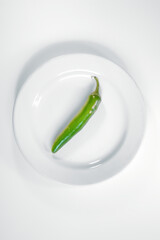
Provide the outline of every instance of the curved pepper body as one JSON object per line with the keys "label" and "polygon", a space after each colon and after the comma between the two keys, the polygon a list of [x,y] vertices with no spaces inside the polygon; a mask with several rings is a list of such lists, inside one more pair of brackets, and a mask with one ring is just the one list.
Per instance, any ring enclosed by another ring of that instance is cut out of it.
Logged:
{"label": "curved pepper body", "polygon": [[82,129],[97,109],[101,101],[101,98],[99,94],[99,83],[97,77],[94,77],[95,81],[96,79],[97,85],[96,90],[88,96],[88,98],[83,106],[77,114],[67,126],[60,134],[56,139],[52,147],[52,152],[54,153],[56,152],[65,144],[76,134]]}

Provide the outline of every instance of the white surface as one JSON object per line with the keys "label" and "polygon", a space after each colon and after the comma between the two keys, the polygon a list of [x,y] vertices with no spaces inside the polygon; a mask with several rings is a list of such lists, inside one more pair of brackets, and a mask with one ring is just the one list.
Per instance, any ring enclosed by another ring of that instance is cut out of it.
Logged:
{"label": "white surface", "polygon": [[[68,55],[64,55],[54,58],[47,62],[30,75],[20,90],[16,99],[13,116],[15,137],[20,148],[23,154],[33,167],[46,176],[65,183],[78,184],[86,184],[99,182],[114,175],[125,167],[131,160],[136,153],[144,134],[145,122],[145,107],[143,98],[133,79],[118,66],[112,62],[104,58],[90,54],[72,54]],[[100,93],[102,101],[98,109],[94,115],[82,130],[55,154],[51,153],[52,144],[58,133],[62,131],[71,120],[84,103],[88,97],[95,88],[95,82],[90,76],[97,76],[100,83]]]}
{"label": "white surface", "polygon": [[[0,104],[1,114],[0,135],[1,139],[0,156],[0,238],[4,240],[17,239],[46,240],[78,239],[143,240],[160,240],[159,224],[160,220],[160,209],[159,205],[160,199],[160,161],[159,145],[160,139],[160,113],[159,109],[160,95],[160,70],[159,66],[160,58],[160,31],[159,27],[160,15],[160,4],[158,0],[149,1],[139,0],[133,1],[121,0],[91,1],[87,0],[77,1],[43,1],[25,0],[5,1],[0,0],[0,30],[1,34],[0,43],[1,50],[0,59],[1,68],[0,75]],[[143,93],[148,109],[148,127],[142,145],[133,161],[119,174],[107,181],[96,185],[79,187],[63,185],[51,182],[37,174],[23,159],[14,141],[11,118],[14,99],[23,79],[27,76],[31,61],[36,58],[39,65],[38,56],[44,53],[41,49],[49,50],[47,56],[43,55],[45,60],[51,53],[67,51],[68,48],[62,50],[61,45],[53,45],[58,42],[75,40],[87,42],[95,42],[100,45],[86,44],[91,49],[100,52],[127,69],[136,81]]]}

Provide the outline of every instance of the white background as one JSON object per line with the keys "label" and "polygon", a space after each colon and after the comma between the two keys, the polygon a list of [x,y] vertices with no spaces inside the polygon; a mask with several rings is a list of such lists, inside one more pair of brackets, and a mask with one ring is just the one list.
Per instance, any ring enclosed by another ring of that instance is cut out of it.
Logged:
{"label": "white background", "polygon": [[[120,0],[83,0],[79,1],[67,0],[36,0],[0,0],[0,107],[1,111],[0,126],[0,239],[5,240],[32,240],[39,239],[54,240],[71,239],[130,240],[160,240],[160,160],[159,146],[160,134],[160,30],[160,1],[156,0]],[[34,54],[57,43],[66,41],[95,42],[107,49],[108,59],[116,55],[125,69],[134,77],[144,96],[148,111],[148,120],[146,132],[142,145],[133,161],[119,174],[105,182],[89,186],[70,186],[54,182],[44,178],[34,171],[23,158],[15,143],[12,128],[12,112],[14,101],[20,81],[21,71]]]}

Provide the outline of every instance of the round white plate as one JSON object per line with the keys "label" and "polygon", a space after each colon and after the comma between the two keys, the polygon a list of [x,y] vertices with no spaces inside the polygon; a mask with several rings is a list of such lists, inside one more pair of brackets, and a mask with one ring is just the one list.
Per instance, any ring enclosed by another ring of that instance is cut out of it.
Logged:
{"label": "round white plate", "polygon": [[[143,99],[140,92],[132,78],[123,70],[118,66],[107,59],[92,55],[86,54],[72,54],[54,58],[47,62],[31,75],[25,83],[19,93],[15,103],[13,120],[16,140],[23,154],[33,167],[46,176],[65,183],[76,184],[86,184],[98,182],[108,178],[117,173],[126,166],[135,154],[139,146],[143,136],[145,124],[145,109]],[[75,136],[55,154],[52,154],[51,149],[53,143],[58,133],[60,133],[81,107],[95,87],[95,83],[91,78],[92,75],[98,76],[100,83],[100,92],[102,101],[97,111],[82,130]]]}

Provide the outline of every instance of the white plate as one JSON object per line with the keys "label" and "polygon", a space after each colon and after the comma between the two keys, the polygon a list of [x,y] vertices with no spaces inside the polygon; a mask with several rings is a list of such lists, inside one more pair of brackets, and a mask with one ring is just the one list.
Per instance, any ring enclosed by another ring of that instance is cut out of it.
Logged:
{"label": "white plate", "polygon": [[[135,154],[139,146],[143,136],[145,125],[145,111],[143,99],[140,92],[132,78],[123,70],[118,66],[107,59],[92,55],[86,54],[72,54],[54,58],[47,62],[31,75],[25,83],[19,93],[14,108],[14,130],[16,139],[20,149],[23,154],[33,167],[46,176],[65,183],[76,184],[86,184],[98,182],[113,176],[126,166]],[[95,83],[90,77],[95,74],[99,79],[100,83],[100,90],[102,101],[97,111],[82,130],[75,136],[60,150],[55,154],[51,154],[51,146],[56,136],[66,125],[73,117],[85,101],[88,95],[92,92],[95,87]]]}

